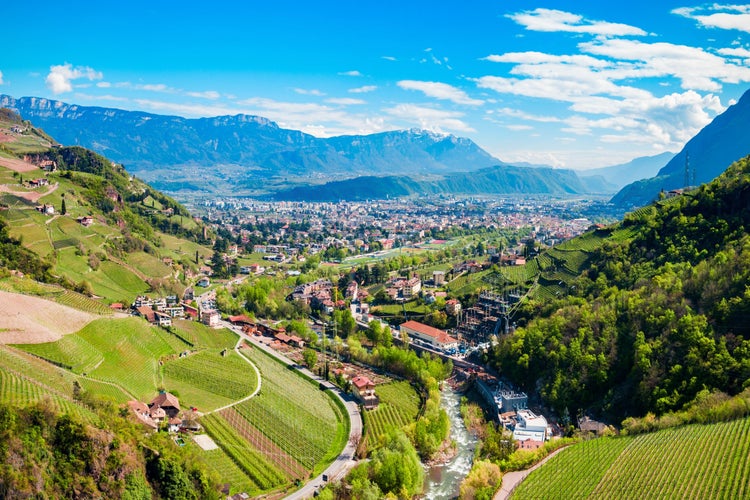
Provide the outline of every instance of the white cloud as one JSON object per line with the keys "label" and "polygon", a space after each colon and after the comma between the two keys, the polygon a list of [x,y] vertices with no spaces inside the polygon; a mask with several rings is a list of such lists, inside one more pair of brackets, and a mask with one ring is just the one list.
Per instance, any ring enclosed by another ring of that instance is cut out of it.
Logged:
{"label": "white cloud", "polygon": [[745,58],[750,58],[750,50],[743,48],[727,48],[719,49],[717,52],[723,55],[732,57]]}
{"label": "white cloud", "polygon": [[[697,21],[702,26],[708,28],[717,28],[727,30],[736,30],[750,33],[750,5],[728,5],[714,4],[707,7],[683,8],[674,9],[672,13],[678,15]],[[703,14],[698,14],[698,12],[706,12]]]}
{"label": "white cloud", "polygon": [[341,76],[347,76],[358,77],[362,76],[362,73],[356,70],[349,70],[351,71],[339,72],[338,75]]}
{"label": "white cloud", "polygon": [[672,76],[681,80],[681,86],[685,89],[716,91],[721,89],[720,83],[731,83],[750,82],[750,68],[738,64],[700,48],[662,42],[650,44],[632,40],[616,39],[609,39],[579,44],[580,49],[591,54],[603,56],[633,63],[630,67],[620,65],[628,70],[621,75],[611,74],[618,78],[659,77]]}
{"label": "white cloud", "polygon": [[353,93],[367,93],[375,91],[378,87],[374,85],[366,85],[361,87],[349,89],[348,92]]}
{"label": "white cloud", "polygon": [[74,67],[68,63],[61,65],[50,66],[50,71],[46,78],[47,87],[55,94],[73,91],[73,80],[84,78],[90,81],[103,79],[103,74],[89,67]]}
{"label": "white cloud", "polygon": [[484,104],[484,101],[476,99],[470,98],[464,91],[445,83],[424,81],[407,80],[397,82],[398,86],[406,90],[415,90],[420,91],[429,97],[445,100],[449,100],[457,104],[473,106],[478,106]]}
{"label": "white cloud", "polygon": [[103,82],[97,82],[96,86],[99,88],[109,88],[112,86],[111,82],[101,81]]}
{"label": "white cloud", "polygon": [[293,90],[297,93],[303,95],[324,96],[325,94],[321,91],[317,89],[312,89],[294,88]]}
{"label": "white cloud", "polygon": [[76,93],[75,95],[77,99],[82,99],[86,100],[99,101],[103,100],[106,101],[123,102],[127,102],[128,100],[127,98],[119,96],[115,96],[110,94],[102,95],[93,95],[82,93]]}
{"label": "white cloud", "polygon": [[4,83],[3,78],[3,74],[1,70],[0,73],[0,85],[2,85]]}
{"label": "white cloud", "polygon": [[390,61],[397,61],[397,58],[392,56],[381,56],[381,58]]}
{"label": "white cloud", "polygon": [[517,124],[514,124],[510,125],[506,125],[505,128],[506,128],[513,131],[522,131],[533,130],[533,127],[528,125]]}
{"label": "white cloud", "polygon": [[134,87],[139,90],[143,90],[155,92],[171,92],[175,91],[164,84],[138,84]]}
{"label": "white cloud", "polygon": [[333,104],[346,106],[351,105],[359,105],[366,104],[366,101],[361,99],[349,98],[328,98],[325,102]]}
{"label": "white cloud", "polygon": [[554,123],[562,121],[562,119],[558,117],[554,116],[542,116],[530,114],[521,110],[514,109],[510,108],[502,108],[497,110],[497,113],[508,116],[525,120],[546,123]]}
{"label": "white cloud", "polygon": [[369,134],[393,128],[387,124],[382,117],[368,113],[350,113],[340,107],[336,107],[315,103],[303,103],[278,101],[271,99],[257,97],[240,101],[236,104],[244,106],[243,113],[260,115],[275,121],[282,127],[299,130],[321,137],[346,134]]}
{"label": "white cloud", "polygon": [[579,15],[563,11],[543,8],[538,8],[534,10],[507,15],[507,17],[531,31],[581,33],[605,36],[614,36],[635,35],[642,36],[647,34],[642,29],[624,24],[601,21],[589,21]]}
{"label": "white cloud", "polygon": [[215,100],[220,99],[221,95],[218,91],[209,90],[205,91],[198,92],[194,91],[185,93],[187,96],[206,99],[211,100]]}
{"label": "white cloud", "polygon": [[475,130],[461,119],[465,114],[453,111],[447,111],[410,104],[399,104],[393,107],[383,110],[391,116],[404,120],[412,124],[418,124],[419,128],[442,133],[446,130],[450,130],[460,132],[475,132]]}

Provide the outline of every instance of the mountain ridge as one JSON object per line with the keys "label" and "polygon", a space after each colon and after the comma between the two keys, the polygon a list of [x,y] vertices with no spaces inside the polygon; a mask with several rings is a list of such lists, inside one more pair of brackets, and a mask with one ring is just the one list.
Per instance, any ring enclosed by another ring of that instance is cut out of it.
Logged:
{"label": "mountain ridge", "polygon": [[150,175],[154,166],[172,168],[187,165],[233,165],[235,174],[246,175],[251,172],[280,176],[353,176],[357,174],[390,174],[394,173],[425,174],[472,170],[502,163],[469,139],[414,130],[391,131],[368,135],[339,136],[326,139],[318,138],[300,131],[284,129],[266,118],[249,115],[239,115],[192,119],[141,112],[75,105],[41,98],[2,96],[0,105],[14,110],[47,131],[63,144],[83,145],[108,156],[151,181]]}
{"label": "mountain ridge", "polygon": [[[616,205],[626,207],[642,206],[656,199],[660,191],[667,191],[682,188],[687,185],[698,185],[711,181],[723,172],[728,165],[750,153],[750,89],[741,96],[738,102],[728,108],[686,143],[684,147],[653,177],[634,182],[621,189],[611,200]],[[687,182],[684,175],[687,162],[689,172]]]}

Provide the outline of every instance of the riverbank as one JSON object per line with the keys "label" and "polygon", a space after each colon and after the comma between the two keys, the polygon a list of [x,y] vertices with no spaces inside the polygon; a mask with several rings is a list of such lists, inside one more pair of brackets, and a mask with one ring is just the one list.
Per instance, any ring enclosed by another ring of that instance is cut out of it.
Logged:
{"label": "riverbank", "polygon": [[466,429],[460,411],[460,403],[462,394],[454,390],[451,384],[446,384],[441,394],[441,405],[446,411],[451,423],[451,436],[454,452],[452,456],[445,455],[433,460],[427,469],[424,491],[424,498],[431,500],[447,500],[456,498],[459,494],[460,485],[471,469],[473,463],[474,451],[478,439]]}

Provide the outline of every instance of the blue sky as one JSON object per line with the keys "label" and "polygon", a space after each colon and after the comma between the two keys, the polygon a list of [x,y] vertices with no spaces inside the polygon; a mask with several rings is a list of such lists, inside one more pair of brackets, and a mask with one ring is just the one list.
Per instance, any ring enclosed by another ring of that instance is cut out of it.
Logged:
{"label": "blue sky", "polygon": [[421,128],[468,137],[502,160],[576,168],[605,166],[668,150],[677,152],[685,142],[750,88],[750,5],[661,1],[602,2],[584,1],[523,2],[519,1],[307,1],[247,2],[139,1],[122,2],[12,2],[4,6],[3,50],[0,54],[0,94],[54,98],[67,102],[192,117],[246,113],[268,117],[283,127],[297,129],[319,136],[372,133],[395,129]]}

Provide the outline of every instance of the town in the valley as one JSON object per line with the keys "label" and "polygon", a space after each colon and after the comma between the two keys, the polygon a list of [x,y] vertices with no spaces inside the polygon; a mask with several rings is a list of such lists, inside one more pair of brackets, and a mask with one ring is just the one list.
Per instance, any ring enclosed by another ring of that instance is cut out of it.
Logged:
{"label": "town in the valley", "polygon": [[[331,369],[327,376],[348,387],[366,410],[378,407],[377,385],[384,380],[379,373],[362,365],[348,362],[343,353],[348,347],[341,317],[362,331],[375,328],[388,338],[386,343],[406,344],[412,349],[451,360],[454,372],[451,382],[472,382],[493,419],[510,431],[521,448],[534,449],[560,432],[553,418],[549,422],[537,400],[530,404],[529,396],[483,366],[482,355],[498,338],[514,329],[514,309],[528,289],[504,286],[491,276],[493,269],[522,269],[540,250],[571,238],[595,226],[594,220],[606,220],[606,205],[596,200],[502,199],[448,198],[425,200],[392,200],[336,203],[274,202],[235,199],[202,201],[199,211],[224,242],[199,268],[199,274],[186,277],[194,283],[179,296],[137,297],[129,310],[153,324],[169,329],[173,319],[193,319],[213,328],[230,327],[300,365],[305,364],[304,352],[310,342],[318,343],[318,371]],[[222,309],[217,295],[264,277],[286,283],[285,300],[306,313],[306,332],[288,331],[277,318],[236,314]],[[479,280],[470,293],[451,285]],[[136,412],[148,420],[147,406],[135,402]],[[123,304],[112,304],[116,308],[128,308]]]}

